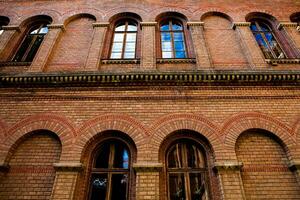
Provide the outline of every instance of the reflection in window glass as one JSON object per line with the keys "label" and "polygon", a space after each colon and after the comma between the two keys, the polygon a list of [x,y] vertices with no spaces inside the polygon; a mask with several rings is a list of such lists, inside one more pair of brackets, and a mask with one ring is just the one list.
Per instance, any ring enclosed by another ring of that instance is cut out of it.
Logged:
{"label": "reflection in window glass", "polygon": [[192,142],[188,141],[182,141],[175,144],[170,147],[167,154],[167,166],[168,188],[168,192],[169,200],[181,200],[185,199],[196,200],[208,200],[208,193],[206,181],[206,171],[205,158],[203,152],[198,145]]}
{"label": "reflection in window glass", "polygon": [[30,62],[32,61],[40,46],[45,36],[48,32],[48,28],[46,24],[41,24],[43,25],[36,26],[31,28],[28,33],[25,37],[23,41],[13,59],[13,61],[20,62]]}
{"label": "reflection in window glass", "polygon": [[5,31],[1,29],[0,29],[0,35]]}
{"label": "reflection in window glass", "polygon": [[186,52],[184,39],[183,26],[179,23],[171,20],[166,23],[163,23],[160,28],[161,32],[161,42],[162,58],[186,58]]}
{"label": "reflection in window glass", "polygon": [[286,57],[279,43],[278,43],[272,30],[267,24],[261,22],[255,21],[253,23],[252,21],[250,28],[259,46],[264,54],[266,58],[286,58]]}
{"label": "reflection in window glass", "polygon": [[130,21],[124,21],[116,26],[114,33],[113,41],[112,45],[110,58],[113,59],[134,59],[135,57],[136,50],[137,30],[137,24],[135,24]]}

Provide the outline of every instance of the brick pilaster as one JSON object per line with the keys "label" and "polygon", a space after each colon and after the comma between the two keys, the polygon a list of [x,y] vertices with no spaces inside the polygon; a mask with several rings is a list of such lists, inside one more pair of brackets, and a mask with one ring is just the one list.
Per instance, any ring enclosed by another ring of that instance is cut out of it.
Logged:
{"label": "brick pilaster", "polygon": [[104,42],[105,37],[109,24],[108,22],[103,22],[101,23],[93,23],[93,26],[94,30],[92,42],[89,52],[87,60],[85,66],[85,70],[90,71],[95,71],[99,70],[100,61],[101,55],[101,53],[103,49],[105,41]]}
{"label": "brick pilaster", "polygon": [[155,71],[156,69],[156,48],[155,31],[157,23],[158,22],[141,22],[142,30],[141,49],[141,68],[146,71]]}
{"label": "brick pilaster", "polygon": [[56,170],[56,175],[51,196],[51,199],[54,200],[58,199],[63,200],[70,200],[74,199],[74,195],[75,191],[76,183],[79,173],[82,169],[82,164],[80,163],[55,163],[54,166]]}
{"label": "brick pilaster", "polygon": [[30,72],[40,72],[44,71],[49,58],[61,34],[65,29],[63,24],[50,24],[52,25],[48,25],[49,30],[42,43],[29,69]]}
{"label": "brick pilaster", "polygon": [[266,68],[267,66],[264,56],[253,35],[249,27],[252,24],[249,22],[234,22],[233,25],[233,29],[235,29],[239,38],[241,44],[242,50],[251,68],[255,69],[258,68]]}
{"label": "brick pilaster", "polygon": [[196,58],[197,65],[197,69],[210,69],[211,67],[211,61],[208,50],[205,40],[203,30],[204,30],[203,25],[204,27],[204,22],[188,22],[187,24],[189,27],[193,43],[194,47],[195,54]]}
{"label": "brick pilaster", "polygon": [[237,162],[229,162],[225,163],[215,163],[214,169],[217,171],[220,183],[222,199],[227,200],[232,200],[239,199],[241,200],[246,199],[245,196],[240,170],[242,166],[242,164]]}
{"label": "brick pilaster", "polygon": [[2,26],[2,27],[4,31],[0,36],[0,61],[7,61],[8,57],[9,56],[11,47],[14,46],[12,43],[16,44],[16,40],[12,41],[12,37],[13,39],[16,35],[20,34],[20,30],[19,26]]}

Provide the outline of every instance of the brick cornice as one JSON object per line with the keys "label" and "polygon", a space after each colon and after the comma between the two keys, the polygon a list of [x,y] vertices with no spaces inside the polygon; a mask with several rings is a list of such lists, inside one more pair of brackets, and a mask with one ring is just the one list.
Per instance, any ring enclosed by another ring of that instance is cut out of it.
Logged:
{"label": "brick cornice", "polygon": [[50,24],[46,26],[50,29],[63,29],[61,30],[65,31],[65,26],[62,24]]}
{"label": "brick cornice", "polygon": [[92,24],[93,28],[98,27],[107,27],[111,24],[108,22],[96,22],[98,23],[94,23]]}
{"label": "brick cornice", "polygon": [[237,29],[235,28],[241,26],[244,27],[248,27],[252,24],[249,22],[233,22],[232,25],[232,29]]}
{"label": "brick cornice", "polygon": [[140,25],[143,26],[156,26],[157,24],[157,22],[140,22]]}
{"label": "brick cornice", "polygon": [[199,22],[195,21],[194,21],[187,22],[187,25],[190,26],[204,26],[204,22],[197,21]]}
{"label": "brick cornice", "polygon": [[213,169],[217,171],[223,171],[230,170],[237,171],[241,169],[243,165],[241,162],[216,162],[214,165]]}
{"label": "brick cornice", "polygon": [[176,72],[164,73],[119,73],[109,74],[97,72],[67,73],[29,73],[18,75],[0,74],[0,87],[29,87],[40,86],[44,87],[59,86],[114,86],[118,85],[123,86],[140,86],[159,85],[164,84],[170,86],[174,85],[177,86],[181,85],[184,86],[211,85],[221,85],[223,86],[228,85],[233,86],[253,85],[274,86],[278,85],[283,86],[285,85],[300,86],[300,71],[213,71],[196,71],[198,72],[174,73]]}
{"label": "brick cornice", "polygon": [[163,166],[163,164],[161,163],[136,163],[132,165],[134,166],[133,167],[136,172],[160,172],[162,170]]}
{"label": "brick cornice", "polygon": [[297,23],[291,22],[280,22],[277,27],[279,30],[283,28],[284,27],[295,27],[295,28],[299,25]]}
{"label": "brick cornice", "polygon": [[20,27],[15,25],[9,25],[7,26],[2,26],[2,29],[5,30],[15,30],[19,32],[20,32]]}
{"label": "brick cornice", "polygon": [[54,163],[53,166],[54,167],[56,171],[81,171],[83,169],[83,165],[80,163],[66,162],[63,162],[59,163]]}

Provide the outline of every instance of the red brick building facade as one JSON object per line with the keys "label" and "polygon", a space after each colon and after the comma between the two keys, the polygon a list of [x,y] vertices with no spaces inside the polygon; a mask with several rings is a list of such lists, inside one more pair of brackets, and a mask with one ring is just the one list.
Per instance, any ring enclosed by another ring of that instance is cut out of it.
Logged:
{"label": "red brick building facade", "polygon": [[190,200],[269,199],[300,199],[300,3],[294,0],[236,1],[224,0],[202,1],[189,0],[183,1],[156,0],[134,1],[84,0],[66,1],[19,1],[7,0],[0,3],[0,199],[111,199],[115,200],[132,199]]}

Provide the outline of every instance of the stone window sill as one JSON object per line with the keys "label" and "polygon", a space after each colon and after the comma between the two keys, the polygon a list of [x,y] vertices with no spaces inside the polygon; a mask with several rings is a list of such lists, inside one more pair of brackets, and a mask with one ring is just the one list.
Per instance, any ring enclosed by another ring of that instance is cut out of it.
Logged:
{"label": "stone window sill", "polygon": [[100,63],[105,64],[138,64],[140,63],[140,59],[104,59],[100,61],[102,62]]}
{"label": "stone window sill", "polygon": [[300,64],[300,59],[265,59],[265,61],[269,64],[274,65],[272,66],[277,66],[279,64]]}
{"label": "stone window sill", "polygon": [[4,62],[0,62],[0,66],[30,66],[31,64],[31,62],[17,62],[11,61],[8,61]]}
{"label": "stone window sill", "polygon": [[171,63],[196,63],[196,59],[194,58],[182,58],[184,59],[174,58],[169,59],[163,58],[158,58],[157,61],[158,64]]}

